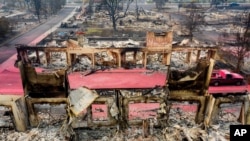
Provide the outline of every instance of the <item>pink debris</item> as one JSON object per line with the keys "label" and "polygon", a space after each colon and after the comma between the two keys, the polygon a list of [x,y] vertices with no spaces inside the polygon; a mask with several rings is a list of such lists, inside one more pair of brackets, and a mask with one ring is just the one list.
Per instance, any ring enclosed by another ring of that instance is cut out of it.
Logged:
{"label": "pink debris", "polygon": [[108,106],[105,104],[93,104],[91,105],[92,115],[92,119],[94,120],[98,120],[96,121],[100,120],[102,121],[104,120],[108,120]]}
{"label": "pink debris", "polygon": [[230,85],[232,86],[210,86],[208,90],[209,93],[211,94],[222,93],[220,94],[227,93],[243,93],[247,91],[247,89],[249,93],[250,91],[250,90],[248,85],[234,86]]}
{"label": "pink debris", "polygon": [[160,107],[160,103],[133,103],[129,104],[129,114],[128,116],[129,120],[144,119],[154,118],[157,117],[157,111],[158,111]]}

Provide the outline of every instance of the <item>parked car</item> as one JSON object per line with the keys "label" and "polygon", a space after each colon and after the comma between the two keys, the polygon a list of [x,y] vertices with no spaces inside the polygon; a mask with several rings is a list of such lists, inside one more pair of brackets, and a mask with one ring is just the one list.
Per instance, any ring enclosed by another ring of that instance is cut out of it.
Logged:
{"label": "parked car", "polygon": [[223,85],[236,85],[238,86],[244,84],[245,79],[244,78],[243,76],[237,73],[234,73],[224,69],[220,69],[222,70],[214,70],[211,77],[210,81],[210,85],[216,86]]}
{"label": "parked car", "polygon": [[233,2],[229,4],[229,7],[237,7],[241,5],[235,2]]}

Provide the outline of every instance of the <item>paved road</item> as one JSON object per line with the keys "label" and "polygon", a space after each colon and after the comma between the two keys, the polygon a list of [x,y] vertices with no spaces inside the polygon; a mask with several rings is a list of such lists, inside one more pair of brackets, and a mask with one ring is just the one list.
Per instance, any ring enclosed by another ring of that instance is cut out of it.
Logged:
{"label": "paved road", "polygon": [[45,33],[51,30],[56,26],[61,23],[61,21],[65,20],[66,16],[67,17],[74,12],[75,7],[73,6],[69,7],[65,7],[55,16],[51,17],[44,23],[23,34],[7,43],[3,44],[5,45],[0,46],[0,64],[1,64],[9,58],[16,53],[15,44],[30,44],[28,45],[34,44],[37,39],[46,37],[47,35]]}

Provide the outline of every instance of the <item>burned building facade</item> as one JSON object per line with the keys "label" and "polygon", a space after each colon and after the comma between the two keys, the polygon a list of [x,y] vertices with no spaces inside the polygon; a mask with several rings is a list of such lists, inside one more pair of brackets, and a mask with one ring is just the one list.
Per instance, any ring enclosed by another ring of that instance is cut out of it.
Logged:
{"label": "burned building facade", "polygon": [[[122,129],[130,125],[140,125],[149,119],[156,119],[155,126],[167,126],[168,114],[171,107],[171,101],[189,101],[198,103],[198,108],[195,121],[199,124],[203,122],[207,125],[211,124],[213,120],[212,115],[217,114],[214,110],[220,103],[233,101],[229,98],[226,98],[218,100],[209,94],[209,83],[214,64],[217,47],[193,47],[173,45],[172,31],[164,32],[147,32],[146,42],[137,42],[127,41],[116,44],[112,41],[104,42],[97,42],[90,44],[83,43],[80,46],[77,41],[72,40],[68,40],[65,47],[49,47],[18,45],[16,66],[18,66],[20,71],[24,96],[19,97],[22,108],[16,111],[22,113],[23,117],[16,121],[19,131],[25,130],[27,126],[35,127],[40,123],[34,106],[36,104],[59,104],[64,103],[66,106],[66,112],[68,116],[67,126],[72,126],[67,128],[88,127],[111,126],[118,126]],[[188,70],[176,70],[171,69],[171,60],[174,52],[184,54],[184,62],[189,64],[192,57],[196,65]],[[242,97],[238,100],[247,103],[246,99]],[[248,117],[247,112],[243,112],[241,116]]]}

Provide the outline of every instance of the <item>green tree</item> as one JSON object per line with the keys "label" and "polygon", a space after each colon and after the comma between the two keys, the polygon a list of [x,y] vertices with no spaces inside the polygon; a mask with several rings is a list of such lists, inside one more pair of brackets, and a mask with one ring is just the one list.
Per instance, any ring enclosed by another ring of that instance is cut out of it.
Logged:
{"label": "green tree", "polygon": [[10,23],[7,18],[3,17],[1,17],[0,20],[0,37],[5,37],[5,35],[9,32],[10,28]]}

